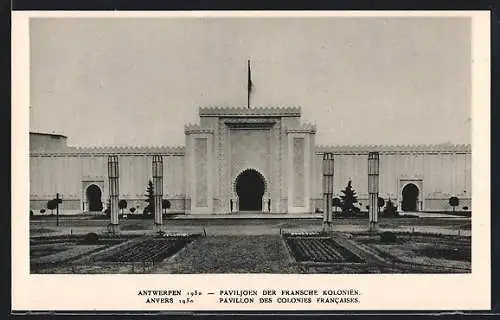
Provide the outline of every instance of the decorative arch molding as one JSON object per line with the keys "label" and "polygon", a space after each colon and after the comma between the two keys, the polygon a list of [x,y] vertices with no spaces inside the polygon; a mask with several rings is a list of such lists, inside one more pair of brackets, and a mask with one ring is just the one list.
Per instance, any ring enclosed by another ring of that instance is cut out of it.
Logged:
{"label": "decorative arch molding", "polygon": [[414,185],[418,190],[420,196],[422,194],[421,189],[421,188],[418,184],[411,181],[407,182],[405,182],[402,186],[401,191],[401,193],[403,189],[409,185]]}
{"label": "decorative arch molding", "polygon": [[265,210],[265,202],[270,201],[266,195],[269,191],[268,181],[261,170],[254,168],[247,168],[240,170],[233,180],[233,190],[236,201],[236,211],[260,211],[270,210],[269,208]]}
{"label": "decorative arch molding", "polygon": [[91,185],[95,185],[96,186],[100,189],[101,193],[101,198],[104,207],[106,200],[104,200],[108,198],[107,191],[105,188],[104,179],[93,179],[85,178],[83,179],[82,180],[82,187],[81,198],[82,202],[81,205],[81,209],[86,212],[89,206],[89,205],[87,197],[87,190]]}
{"label": "decorative arch molding", "polygon": [[261,170],[254,167],[247,167],[249,168],[242,169],[238,171],[238,172],[233,179],[232,184],[232,188],[233,196],[237,196],[236,188],[238,179],[244,172],[249,171],[254,171],[260,176],[264,183],[264,195],[269,195],[268,180],[265,175]]}
{"label": "decorative arch molding", "polygon": [[104,195],[104,191],[102,186],[101,186],[97,183],[89,183],[85,188],[85,192],[87,193],[88,188],[92,186],[94,186],[98,187],[102,195]]}
{"label": "decorative arch molding", "polygon": [[409,185],[412,184],[416,186],[418,190],[417,208],[420,212],[425,209],[425,202],[424,204],[425,199],[423,179],[424,178],[416,176],[418,177],[400,177],[398,187],[398,210],[402,211],[403,192],[404,188]]}

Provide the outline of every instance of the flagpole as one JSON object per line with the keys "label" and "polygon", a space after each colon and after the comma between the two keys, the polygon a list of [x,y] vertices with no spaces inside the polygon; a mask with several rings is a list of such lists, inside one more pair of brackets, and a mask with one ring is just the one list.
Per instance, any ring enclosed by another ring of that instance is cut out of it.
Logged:
{"label": "flagpole", "polygon": [[250,108],[250,97],[251,85],[250,60],[248,60],[248,68],[247,73],[248,71],[247,88],[247,108]]}

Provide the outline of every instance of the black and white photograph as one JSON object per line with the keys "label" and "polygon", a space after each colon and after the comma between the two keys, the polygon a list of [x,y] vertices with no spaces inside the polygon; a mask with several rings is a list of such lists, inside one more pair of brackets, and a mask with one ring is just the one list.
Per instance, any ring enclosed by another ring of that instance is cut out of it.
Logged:
{"label": "black and white photograph", "polygon": [[251,15],[129,16],[37,16],[29,18],[29,111],[29,168],[25,173],[29,189],[29,219],[25,228],[29,230],[29,275],[287,275],[402,275],[447,274],[471,276],[474,254],[472,231],[489,211],[479,210],[472,166],[476,158],[473,81],[473,26],[471,17],[458,15],[406,16]]}
{"label": "black and white photograph", "polygon": [[30,263],[31,273],[443,273],[470,273],[471,255],[471,83],[470,20],[466,18],[360,18],[82,19],[41,18],[30,21],[31,96],[30,115]]}

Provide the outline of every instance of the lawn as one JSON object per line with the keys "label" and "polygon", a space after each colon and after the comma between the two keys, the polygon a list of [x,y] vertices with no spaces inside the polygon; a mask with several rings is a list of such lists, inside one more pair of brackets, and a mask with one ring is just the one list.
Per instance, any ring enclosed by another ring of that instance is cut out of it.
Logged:
{"label": "lawn", "polygon": [[294,265],[282,239],[279,235],[262,235],[260,236],[209,236],[197,239],[174,257],[158,265],[153,272],[158,273],[185,273],[189,274],[208,273],[300,273],[298,268]]}

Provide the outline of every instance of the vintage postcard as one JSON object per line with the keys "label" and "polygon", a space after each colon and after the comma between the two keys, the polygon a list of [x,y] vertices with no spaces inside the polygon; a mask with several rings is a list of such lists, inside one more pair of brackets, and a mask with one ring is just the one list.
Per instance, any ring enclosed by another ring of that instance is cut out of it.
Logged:
{"label": "vintage postcard", "polygon": [[486,310],[490,304],[489,82],[489,12],[40,12],[13,12],[13,122],[12,301],[14,310],[249,310]]}

